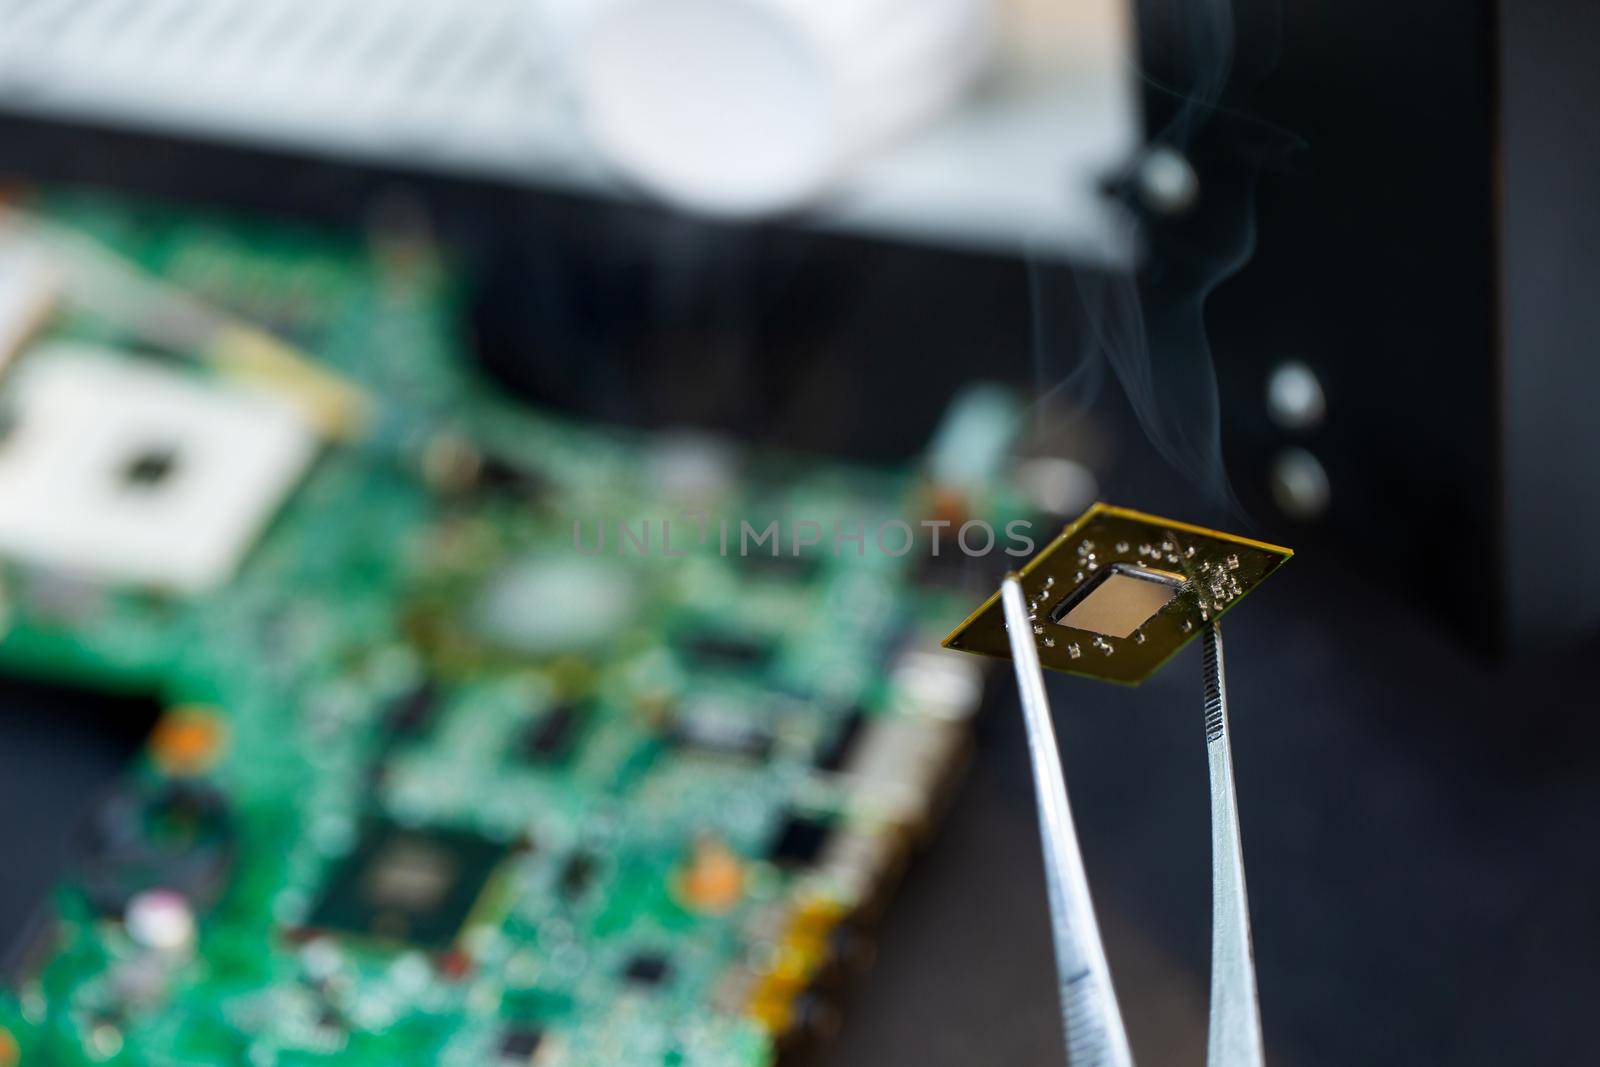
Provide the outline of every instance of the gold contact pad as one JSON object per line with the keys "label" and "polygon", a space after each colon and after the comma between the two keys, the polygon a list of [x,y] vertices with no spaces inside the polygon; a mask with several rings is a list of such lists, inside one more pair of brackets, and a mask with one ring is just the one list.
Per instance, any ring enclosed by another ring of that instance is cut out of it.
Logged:
{"label": "gold contact pad", "polygon": [[[1294,553],[1286,548],[1097,502],[1018,572],[1029,603],[1041,665],[1056,670],[1128,684],[1140,683],[1217,618],[1228,611]],[[998,591],[943,640],[947,648],[1010,659],[1010,650]]]}

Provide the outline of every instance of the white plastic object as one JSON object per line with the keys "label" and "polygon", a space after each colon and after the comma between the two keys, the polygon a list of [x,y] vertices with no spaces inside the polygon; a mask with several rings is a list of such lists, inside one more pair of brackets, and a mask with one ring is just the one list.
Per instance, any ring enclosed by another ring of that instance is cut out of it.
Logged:
{"label": "white plastic object", "polygon": [[624,176],[672,203],[716,215],[749,216],[795,208],[815,198],[879,147],[949,106],[968,87],[988,59],[993,36],[990,0],[601,0],[575,35],[574,74],[583,123],[597,151]]}

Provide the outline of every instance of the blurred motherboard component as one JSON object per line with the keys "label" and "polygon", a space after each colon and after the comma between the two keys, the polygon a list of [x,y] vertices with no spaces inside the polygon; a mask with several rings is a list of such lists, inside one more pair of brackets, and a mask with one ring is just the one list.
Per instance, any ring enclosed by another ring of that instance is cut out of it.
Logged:
{"label": "blurred motherboard component", "polygon": [[[1141,682],[1207,626],[1227,612],[1293,554],[1289,549],[1097,502],[1020,570],[1042,665],[1066,672],[1131,684]],[[999,593],[995,593],[944,640],[945,647],[1009,659],[1010,651]]]}
{"label": "blurred motherboard component", "polygon": [[[394,277],[358,243],[291,228],[163,213],[65,193],[48,208],[51,233],[86,231],[121,266],[167,294],[200,291],[219,319],[266,308],[333,379],[383,402],[370,433],[318,436],[306,404],[190,348],[215,344],[209,328],[168,338],[164,348],[109,300],[72,301],[17,358],[2,388],[15,424],[0,457],[0,663],[14,671],[82,676],[158,694],[169,709],[122,786],[97,814],[75,868],[52,894],[46,931],[0,991],[0,1028],[27,1063],[353,1063],[761,1067],[829,1026],[836,993],[918,841],[932,828],[961,764],[983,688],[978,662],[936,647],[966,606],[951,592],[919,581],[913,557],[856,551],[739,555],[717,546],[718,518],[761,514],[818,518],[911,514],[926,499],[926,472],[843,469],[794,457],[746,456],[733,446],[657,449],[652,438],[550,418],[487,391],[463,365],[449,270]],[[1018,513],[1003,488],[983,488],[963,506],[998,523]],[[706,512],[704,538],[680,518],[690,505]]]}
{"label": "blurred motherboard component", "polygon": [[[482,582],[469,613],[469,624],[476,636],[488,642],[530,656],[589,650],[621,630],[636,599],[627,574],[609,561],[567,557],[558,561],[531,555],[510,561]],[[551,613],[548,605],[563,604],[562,612]]]}
{"label": "blurred motherboard component", "polygon": [[29,338],[43,323],[55,303],[61,282],[57,272],[45,257],[25,243],[11,239],[5,228],[0,228],[0,375]]}
{"label": "blurred motherboard component", "polygon": [[741,859],[723,842],[713,835],[705,835],[695,842],[690,856],[685,863],[677,881],[677,896],[685,906],[695,911],[716,914],[727,912],[738,903],[744,890],[745,874]]}
{"label": "blurred motherboard component", "polygon": [[411,830],[383,821],[364,826],[357,846],[332,873],[307,923],[309,929],[345,933],[382,942],[436,949],[448,948],[461,933],[506,850],[504,846],[470,832],[443,829]]}
{"label": "blurred motherboard component", "polygon": [[87,345],[56,343],[26,356],[6,397],[11,425],[6,448],[0,454],[0,553],[70,576],[191,594],[217,586],[233,573],[253,539],[313,457],[317,442],[301,420],[284,406],[245,391],[165,370],[157,365]]}
{"label": "blurred motherboard component", "polygon": [[951,764],[965,747],[966,735],[964,725],[916,714],[875,718],[862,727],[849,755],[838,769],[858,790],[860,796],[880,809],[909,822],[917,822],[931,810],[933,795],[947,776]]}

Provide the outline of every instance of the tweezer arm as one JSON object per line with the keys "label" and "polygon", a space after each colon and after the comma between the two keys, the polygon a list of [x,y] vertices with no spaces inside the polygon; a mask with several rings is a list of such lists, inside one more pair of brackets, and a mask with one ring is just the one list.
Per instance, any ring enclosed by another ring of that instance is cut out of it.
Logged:
{"label": "tweezer arm", "polygon": [[1068,1064],[1072,1067],[1131,1067],[1132,1059],[1091,902],[1087,880],[1071,814],[1033,630],[1019,579],[1012,575],[1002,582],[1002,600],[1021,698],[1036,791]]}
{"label": "tweezer arm", "polygon": [[1260,1067],[1265,1064],[1228,725],[1223,649],[1219,626],[1214,621],[1204,632],[1205,730],[1211,798],[1213,908],[1211,994],[1207,1067]]}

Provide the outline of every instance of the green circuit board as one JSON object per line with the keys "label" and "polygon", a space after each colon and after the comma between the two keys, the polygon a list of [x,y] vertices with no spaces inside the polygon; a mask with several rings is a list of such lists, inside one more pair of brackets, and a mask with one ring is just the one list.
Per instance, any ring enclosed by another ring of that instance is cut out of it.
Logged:
{"label": "green circuit board", "polygon": [[[827,1023],[833,987],[958,768],[982,685],[971,659],[935,647],[972,599],[922,580],[918,554],[791,544],[794,521],[874,525],[926,508],[920,476],[740,451],[695,437],[655,437],[573,423],[507,401],[466,367],[455,274],[427,247],[59,194],[35,206],[169,285],[269,330],[365,388],[377,404],[362,434],[319,443],[225,580],[184,592],[69,572],[28,559],[0,562],[0,661],[6,670],[155,693],[170,710],[91,827],[84,856],[54,892],[0,991],[0,1063],[45,1064],[684,1064],[755,1067]],[[67,343],[212,385],[215,372],[69,300],[0,381],[7,396]],[[781,550],[723,551],[721,520],[782,523]],[[133,483],[170,478],[171,455],[145,456],[122,474]],[[159,543],[126,566],[199,573]]]}

